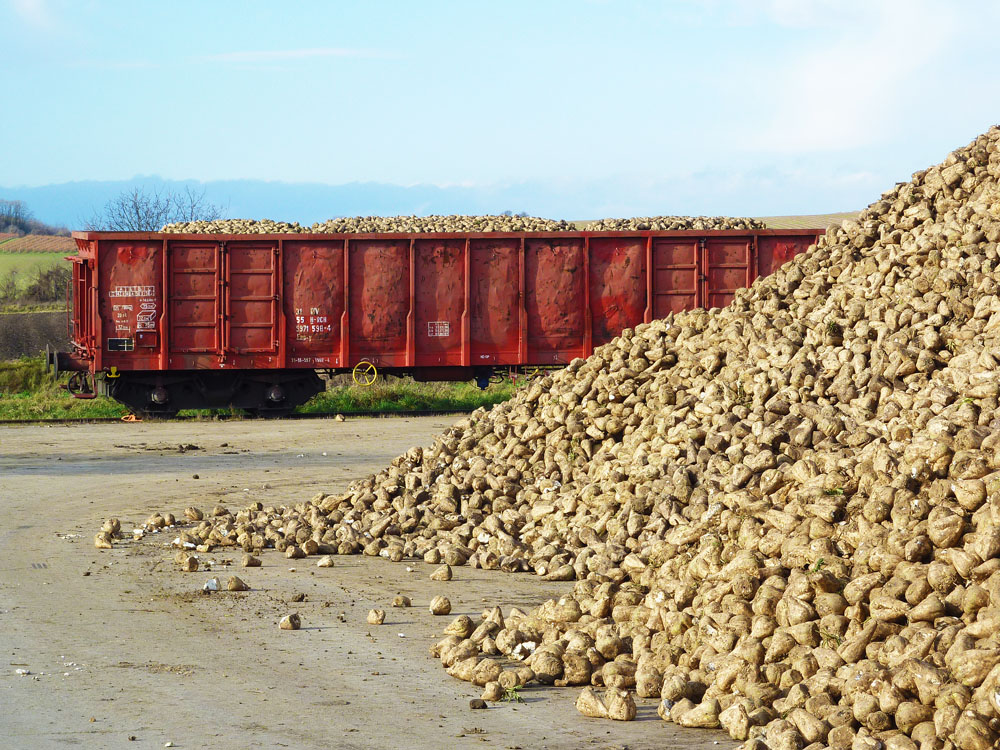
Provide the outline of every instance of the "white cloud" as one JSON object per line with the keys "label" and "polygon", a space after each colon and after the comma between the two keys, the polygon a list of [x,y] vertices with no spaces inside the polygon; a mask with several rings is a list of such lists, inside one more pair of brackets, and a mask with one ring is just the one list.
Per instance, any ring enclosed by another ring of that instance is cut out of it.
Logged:
{"label": "white cloud", "polygon": [[210,61],[234,63],[261,63],[318,58],[366,58],[387,57],[384,53],[373,50],[342,48],[305,48],[301,49],[279,50],[238,51],[207,56],[203,59]]}
{"label": "white cloud", "polygon": [[48,6],[46,0],[11,0],[11,6],[14,12],[27,24],[36,28],[47,30],[53,28],[54,24],[54,18]]}
{"label": "white cloud", "polygon": [[[992,95],[995,64],[987,51],[994,47],[994,30],[1000,21],[1000,5],[993,0],[965,0],[960,3],[943,3],[938,0],[686,0],[689,7],[698,7],[704,25],[727,26],[750,39],[759,39],[759,49],[749,53],[739,67],[725,70],[713,81],[719,94],[748,114],[739,138],[744,151],[795,155],[863,149],[880,149],[944,121],[955,124]],[[720,129],[727,138],[732,126]]]}
{"label": "white cloud", "polygon": [[828,0],[799,4],[786,0],[771,0],[767,8],[772,20],[783,25],[829,28],[832,33],[820,35],[818,47],[793,60],[775,60],[779,64],[757,74],[767,75],[767,89],[775,92],[770,117],[749,141],[754,148],[785,153],[795,153],[870,147],[884,141],[896,128],[901,113],[912,108],[925,89],[925,70],[936,65],[961,31],[963,18],[959,8],[921,0],[890,0],[872,4],[844,3],[837,13],[827,16]]}

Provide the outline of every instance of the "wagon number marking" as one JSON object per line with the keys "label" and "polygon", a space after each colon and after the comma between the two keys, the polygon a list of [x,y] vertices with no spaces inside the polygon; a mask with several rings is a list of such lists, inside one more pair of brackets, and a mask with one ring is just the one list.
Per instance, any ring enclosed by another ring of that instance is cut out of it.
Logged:
{"label": "wagon number marking", "polygon": [[427,333],[428,337],[446,337],[450,335],[450,321],[428,321],[427,326],[428,330]]}

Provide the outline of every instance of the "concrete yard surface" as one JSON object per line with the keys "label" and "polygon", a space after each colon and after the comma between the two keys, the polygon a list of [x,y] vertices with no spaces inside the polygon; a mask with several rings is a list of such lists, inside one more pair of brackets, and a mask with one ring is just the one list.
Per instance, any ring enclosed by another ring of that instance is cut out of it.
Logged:
{"label": "concrete yard surface", "polygon": [[[427,650],[459,613],[478,619],[485,606],[530,608],[570,590],[573,584],[545,582],[536,577],[457,567],[452,582],[430,582],[431,565],[356,556],[334,558],[334,568],[316,568],[316,557],[293,561],[272,550],[264,552],[262,568],[241,568],[239,548],[226,548],[199,556],[213,568],[185,574],[174,561],[171,531],[122,542],[113,550],[96,550],[92,540],[105,518],[118,517],[127,533],[157,510],[179,516],[192,504],[207,512],[218,503],[234,511],[253,501],[274,505],[299,503],[319,492],[341,492],[352,481],[378,470],[413,445],[426,445],[452,418],[301,420],[0,426],[0,746],[14,748],[219,748],[491,748],[531,750],[569,748],[734,748],[738,744],[719,731],[685,730],[659,720],[654,699],[638,699],[639,719],[628,724],[581,717],[573,705],[580,688],[524,688],[523,703],[495,703],[486,710],[469,709],[481,689],[450,677]],[[204,582],[235,575],[248,582],[251,592],[202,593]],[[432,617],[427,604],[438,593],[452,600],[451,616]],[[278,620],[292,611],[302,615],[301,631],[279,631]],[[368,626],[365,617],[372,606],[387,610],[383,626]],[[396,593],[412,597],[412,609],[390,608]]]}

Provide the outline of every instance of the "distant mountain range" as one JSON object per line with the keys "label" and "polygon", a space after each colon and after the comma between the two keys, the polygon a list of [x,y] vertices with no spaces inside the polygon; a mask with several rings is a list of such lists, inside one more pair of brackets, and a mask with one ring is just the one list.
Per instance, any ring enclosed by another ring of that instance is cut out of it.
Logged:
{"label": "distant mountain range", "polygon": [[[721,188],[713,175],[693,175],[686,179],[639,185],[624,179],[595,182],[540,183],[526,182],[491,186],[406,186],[373,182],[338,184],[270,182],[262,180],[178,181],[142,176],[129,180],[71,182],[32,187],[0,187],[0,199],[23,200],[38,220],[80,230],[109,200],[137,186],[163,191],[204,190],[206,201],[220,206],[225,217],[295,221],[305,224],[340,216],[369,215],[496,214],[505,211],[572,220],[644,215],[747,215],[812,213],[828,208],[814,202],[831,200],[830,195],[808,197],[801,188],[776,181],[774,176],[760,178],[760,190],[748,190],[745,181],[738,190]],[[844,193],[831,199],[856,203],[852,196]]]}

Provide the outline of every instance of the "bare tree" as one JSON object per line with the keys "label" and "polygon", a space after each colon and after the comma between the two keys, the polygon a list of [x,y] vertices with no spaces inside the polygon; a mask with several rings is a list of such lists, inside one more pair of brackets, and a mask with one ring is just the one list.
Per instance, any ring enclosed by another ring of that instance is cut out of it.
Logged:
{"label": "bare tree", "polygon": [[184,192],[171,194],[171,199],[174,211],[170,221],[177,222],[202,221],[212,221],[223,218],[221,207],[206,201],[204,188],[200,192],[193,189],[189,186],[185,186]]}
{"label": "bare tree", "polygon": [[147,231],[159,231],[165,224],[201,220],[214,220],[222,217],[222,208],[205,200],[205,190],[197,191],[188,186],[181,192],[162,191],[156,188],[150,191],[142,187],[134,187],[123,192],[111,200],[87,222],[87,228],[93,230],[142,232]]}
{"label": "bare tree", "polygon": [[64,227],[50,225],[35,218],[25,202],[21,200],[6,200],[0,199],[0,232],[21,235],[27,234],[58,235],[68,236],[70,232]]}
{"label": "bare tree", "polygon": [[32,215],[23,200],[0,200],[0,231],[15,232],[19,233],[28,231],[29,224],[32,219]]}

